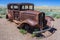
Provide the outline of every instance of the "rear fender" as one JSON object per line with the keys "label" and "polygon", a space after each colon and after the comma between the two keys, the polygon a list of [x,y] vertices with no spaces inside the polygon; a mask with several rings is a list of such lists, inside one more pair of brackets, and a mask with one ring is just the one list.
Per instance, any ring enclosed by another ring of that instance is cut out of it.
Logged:
{"label": "rear fender", "polygon": [[8,14],[8,18],[11,19],[12,19],[12,15],[10,14]]}

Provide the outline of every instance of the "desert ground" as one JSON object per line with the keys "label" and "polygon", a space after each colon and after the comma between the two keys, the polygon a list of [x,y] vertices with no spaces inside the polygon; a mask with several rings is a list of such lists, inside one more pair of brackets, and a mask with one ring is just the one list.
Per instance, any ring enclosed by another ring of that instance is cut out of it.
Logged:
{"label": "desert ground", "polygon": [[27,33],[28,34],[24,35],[20,33],[18,28],[16,27],[19,25],[14,24],[16,23],[10,22],[6,19],[5,18],[1,18],[0,21],[0,40],[60,40],[60,19],[55,19],[54,26],[55,29],[56,27],[57,31],[55,33],[50,36],[45,38],[41,38],[31,37],[31,34]]}

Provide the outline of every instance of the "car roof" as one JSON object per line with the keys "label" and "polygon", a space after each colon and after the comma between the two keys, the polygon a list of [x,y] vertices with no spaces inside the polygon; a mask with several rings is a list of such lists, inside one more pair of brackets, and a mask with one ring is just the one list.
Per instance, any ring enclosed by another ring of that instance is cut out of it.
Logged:
{"label": "car roof", "polygon": [[10,3],[7,5],[33,5],[35,4],[29,3]]}

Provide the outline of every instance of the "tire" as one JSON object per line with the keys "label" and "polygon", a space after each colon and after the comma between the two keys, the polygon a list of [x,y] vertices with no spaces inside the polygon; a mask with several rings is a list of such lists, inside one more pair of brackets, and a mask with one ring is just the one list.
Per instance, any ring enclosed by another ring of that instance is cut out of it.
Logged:
{"label": "tire", "polygon": [[8,21],[13,22],[13,20],[12,19],[8,19]]}
{"label": "tire", "polygon": [[28,24],[24,24],[26,23],[22,24],[21,28],[27,30],[27,32],[30,28],[30,25]]}
{"label": "tire", "polygon": [[8,15],[6,15],[6,19],[8,19]]}
{"label": "tire", "polygon": [[27,32],[32,34],[33,33],[35,28],[26,23],[23,24],[19,27],[17,28],[21,29],[25,29]]}
{"label": "tire", "polygon": [[13,20],[8,18],[10,17],[7,15],[6,14],[6,19],[8,19],[8,21],[13,22]]}

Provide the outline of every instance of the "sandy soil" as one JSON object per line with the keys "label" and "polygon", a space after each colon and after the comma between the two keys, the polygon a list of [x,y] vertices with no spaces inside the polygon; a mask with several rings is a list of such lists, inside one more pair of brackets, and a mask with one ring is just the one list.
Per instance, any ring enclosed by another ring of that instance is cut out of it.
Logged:
{"label": "sandy soil", "polygon": [[60,40],[60,19],[56,19],[54,23],[54,27],[58,30],[56,32],[49,37],[43,38],[35,38],[37,37],[32,38],[31,36],[32,35],[28,33],[25,35],[21,34],[19,31],[19,29],[17,29],[17,25],[15,23],[11,22],[10,22],[7,20],[3,18],[4,19],[0,19],[0,40]]}

